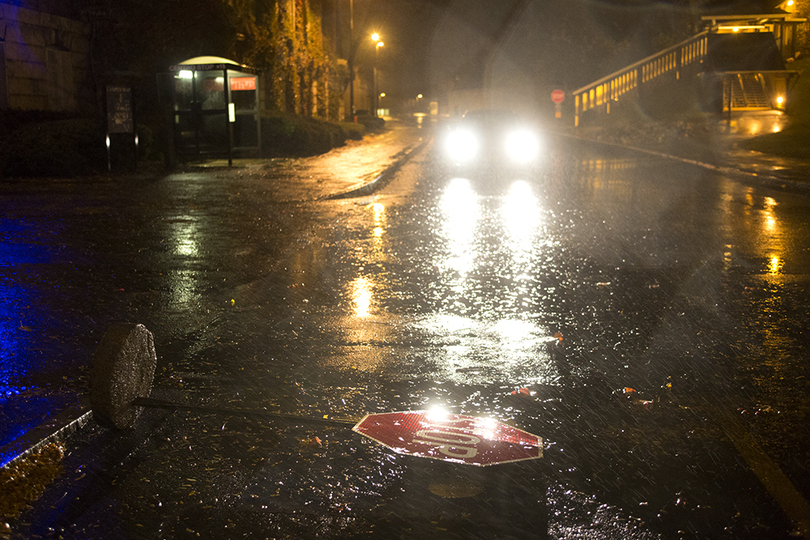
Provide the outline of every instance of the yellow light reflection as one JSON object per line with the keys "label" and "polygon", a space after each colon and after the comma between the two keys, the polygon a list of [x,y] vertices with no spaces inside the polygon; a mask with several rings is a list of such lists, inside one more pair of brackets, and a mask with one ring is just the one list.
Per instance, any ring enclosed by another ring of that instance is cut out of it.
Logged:
{"label": "yellow light reflection", "polygon": [[372,203],[370,206],[374,214],[374,224],[381,224],[385,222],[385,213],[386,209],[384,204],[380,203]]}
{"label": "yellow light reflection", "polygon": [[729,244],[726,244],[724,253],[723,258],[724,270],[729,271],[732,266],[732,255],[733,255],[731,250],[733,246]]}
{"label": "yellow light reflection", "polygon": [[378,238],[382,236],[385,230],[387,223],[386,208],[384,204],[378,203],[373,203],[369,205],[373,213],[373,222],[374,226],[373,231],[374,236]]}
{"label": "yellow light reflection", "polygon": [[752,190],[749,190],[746,194],[745,196],[746,202],[749,206],[753,206],[754,205],[754,201],[753,197]]}
{"label": "yellow light reflection", "polygon": [[366,278],[358,277],[352,284],[352,291],[351,291],[355,314],[356,317],[365,317],[369,316],[371,312],[372,296],[372,284]]}
{"label": "yellow light reflection", "polygon": [[366,262],[372,264],[383,264],[387,259],[384,237],[387,229],[387,219],[386,208],[384,204],[375,202],[367,206],[371,210],[373,223],[371,229],[372,241],[371,249],[365,258]]}
{"label": "yellow light reflection", "polygon": [[784,263],[778,256],[774,255],[770,257],[768,267],[768,273],[771,275],[777,275],[781,274]]}
{"label": "yellow light reflection", "polygon": [[775,199],[769,197],[765,197],[764,202],[765,210],[764,208],[765,229],[769,232],[773,232],[776,227],[777,223],[776,218],[774,214],[774,209],[778,204]]}

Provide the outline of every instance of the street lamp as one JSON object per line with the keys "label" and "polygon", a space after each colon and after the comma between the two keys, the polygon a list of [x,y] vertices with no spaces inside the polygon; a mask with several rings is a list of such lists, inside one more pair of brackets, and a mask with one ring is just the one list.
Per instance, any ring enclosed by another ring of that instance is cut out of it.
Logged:
{"label": "street lamp", "polygon": [[385,45],[380,39],[379,33],[374,32],[371,37],[374,42],[376,42],[375,51],[375,58],[373,70],[373,116],[377,116],[378,103],[377,80],[377,75],[378,53],[379,49]]}
{"label": "street lamp", "polygon": [[350,76],[349,85],[350,94],[349,97],[349,115],[351,120],[354,121],[354,80],[355,76],[354,67],[354,56],[355,52],[354,47],[354,19],[353,0],[349,0],[349,19],[350,23],[349,36],[349,43],[350,47],[348,60],[349,78]]}

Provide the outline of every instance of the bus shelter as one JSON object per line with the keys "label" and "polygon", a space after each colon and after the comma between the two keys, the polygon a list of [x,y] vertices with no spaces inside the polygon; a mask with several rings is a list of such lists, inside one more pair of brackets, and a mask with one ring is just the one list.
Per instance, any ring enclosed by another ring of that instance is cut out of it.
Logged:
{"label": "bus shelter", "polygon": [[259,91],[258,78],[255,70],[228,59],[210,56],[194,57],[170,67],[169,82],[172,98],[173,132],[176,153],[182,157],[189,158],[220,157],[226,155],[231,166],[234,154],[247,155],[257,154],[260,147]]}

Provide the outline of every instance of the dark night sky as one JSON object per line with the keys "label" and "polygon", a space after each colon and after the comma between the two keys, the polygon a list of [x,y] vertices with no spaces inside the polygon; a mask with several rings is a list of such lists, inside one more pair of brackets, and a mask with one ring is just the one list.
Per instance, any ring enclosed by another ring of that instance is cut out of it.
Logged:
{"label": "dark night sky", "polygon": [[[588,82],[607,74],[599,69],[613,69],[661,49],[658,44],[673,35],[683,38],[690,1],[619,0],[444,0],[355,0],[356,32],[380,31],[386,46],[380,51],[381,75],[390,91],[405,97],[437,90],[469,66],[483,50],[491,50],[487,84],[531,83],[567,87]],[[746,11],[765,11],[777,2],[765,0],[711,1],[712,7],[723,12]],[[520,15],[510,22],[498,43],[493,45],[491,36],[503,23],[507,12],[513,5],[521,5]],[[600,62],[590,54],[583,60],[583,50],[588,47],[599,52],[606,60]]]}

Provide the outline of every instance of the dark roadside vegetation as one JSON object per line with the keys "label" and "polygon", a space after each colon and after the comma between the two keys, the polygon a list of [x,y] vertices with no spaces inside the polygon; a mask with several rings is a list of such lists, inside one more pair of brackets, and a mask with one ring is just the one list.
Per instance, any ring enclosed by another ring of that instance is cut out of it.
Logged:
{"label": "dark roadside vegetation", "polygon": [[[96,119],[36,111],[0,111],[0,178],[52,177],[73,177],[98,174],[106,171],[107,160],[104,125]],[[328,122],[314,118],[288,114],[277,113],[262,116],[262,143],[258,158],[299,157],[322,154],[351,140],[360,140],[366,134],[383,130],[385,124],[384,119],[361,115],[356,122]],[[166,137],[145,125],[138,125],[138,161],[165,167],[168,162],[167,155],[170,151]],[[132,145],[112,143],[111,148],[111,163],[127,162]]]}

